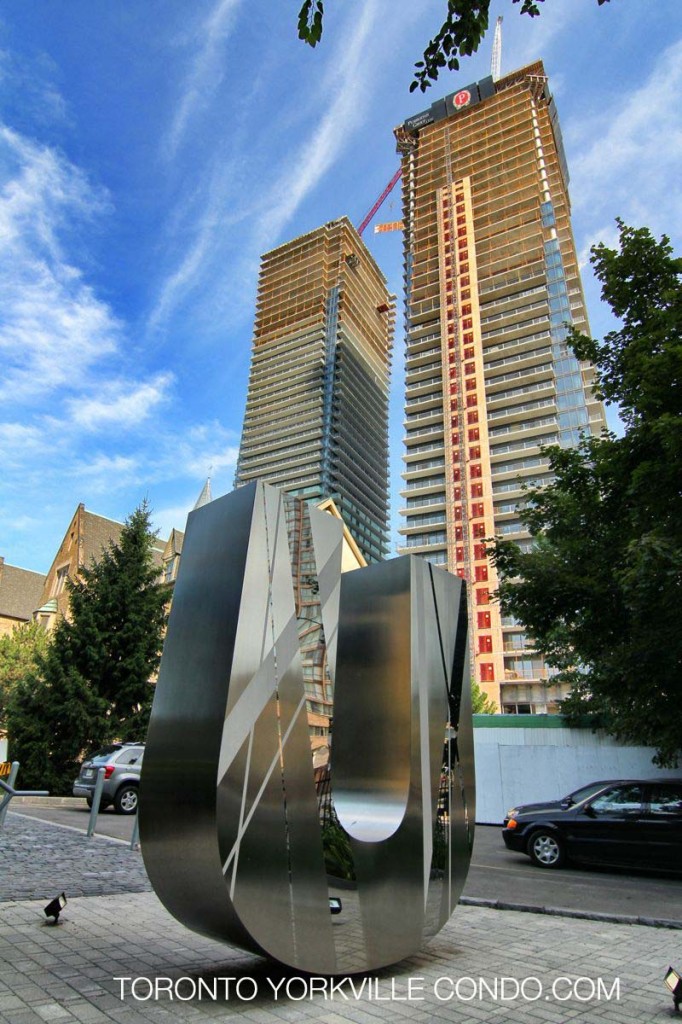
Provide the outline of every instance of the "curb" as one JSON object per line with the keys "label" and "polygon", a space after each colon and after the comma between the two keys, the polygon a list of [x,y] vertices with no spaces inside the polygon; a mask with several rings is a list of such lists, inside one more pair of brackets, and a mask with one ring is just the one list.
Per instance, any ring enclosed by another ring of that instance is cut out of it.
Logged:
{"label": "curb", "polygon": [[84,802],[84,798],[80,797],[52,796],[46,797],[17,797],[13,798],[13,802],[14,806],[30,806],[43,807],[66,806],[82,806]]}
{"label": "curb", "polygon": [[593,921],[619,924],[636,925],[677,930],[682,930],[682,920],[662,919],[630,915],[624,915],[575,910],[569,908],[538,906],[505,901],[471,897],[463,897],[458,901],[460,905],[498,910],[540,914]]}

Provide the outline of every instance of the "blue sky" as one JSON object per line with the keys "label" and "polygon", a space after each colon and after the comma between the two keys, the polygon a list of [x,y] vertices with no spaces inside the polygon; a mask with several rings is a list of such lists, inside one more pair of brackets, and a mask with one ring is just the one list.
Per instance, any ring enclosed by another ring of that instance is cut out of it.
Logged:
{"label": "blue sky", "polygon": [[[296,39],[297,0],[30,0],[0,3],[0,553],[12,564],[46,572],[77,504],[121,520],[146,496],[162,534],[183,525],[211,466],[214,495],[231,490],[245,401],[259,256],[272,247],[343,214],[358,223],[398,167],[391,128],[440,96],[488,74],[493,33],[459,73],[446,72],[426,96],[408,91],[413,63],[439,24],[445,0],[328,0],[324,39],[314,52]],[[679,252],[682,229],[682,104],[682,7],[679,0],[615,0],[600,8],[594,0],[547,0],[542,16],[532,21],[507,0],[493,0],[493,16],[504,14],[502,73],[543,57],[558,106],[569,163],[576,243],[584,261],[592,241],[615,242],[615,216],[669,235]],[[391,424],[391,470],[394,522],[400,502],[403,338],[397,331]],[[364,237],[399,296],[401,284],[400,234],[373,235],[370,227]],[[593,333],[601,334],[612,326],[587,267],[584,277]],[[400,217],[398,190],[377,219]]]}

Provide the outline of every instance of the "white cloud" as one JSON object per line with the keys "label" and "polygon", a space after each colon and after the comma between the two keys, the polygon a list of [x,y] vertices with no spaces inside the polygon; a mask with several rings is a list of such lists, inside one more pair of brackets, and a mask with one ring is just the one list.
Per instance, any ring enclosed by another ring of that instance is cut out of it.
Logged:
{"label": "white cloud", "polygon": [[225,429],[217,420],[210,423],[196,425],[188,429],[180,438],[174,439],[172,453],[178,473],[204,480],[206,476],[236,467],[239,448],[233,431]]}
{"label": "white cloud", "polygon": [[0,400],[25,401],[65,387],[83,385],[92,366],[117,350],[121,326],[107,305],[99,300],[83,279],[82,273],[65,257],[62,238],[76,222],[102,212],[107,204],[104,194],[90,186],[82,172],[49,147],[42,147],[0,124],[0,310],[0,356],[3,366]]}
{"label": "white cloud", "polygon": [[266,205],[267,211],[259,221],[256,238],[259,249],[270,240],[275,241],[306,197],[318,184],[343,149],[349,144],[354,129],[358,126],[365,108],[364,101],[368,93],[367,79],[373,63],[368,57],[371,52],[371,40],[377,27],[378,5],[370,0],[364,4],[351,36],[342,41],[342,47],[331,63],[331,69],[323,89],[324,97],[332,97],[319,124],[312,134],[289,158],[286,170],[271,187]]}
{"label": "white cloud", "polygon": [[163,507],[157,510],[152,507],[152,527],[161,539],[166,540],[170,535],[173,528],[185,532],[187,517],[192,509],[199,495],[199,491],[194,498],[188,498],[186,503]]}
{"label": "white cloud", "polygon": [[183,83],[182,93],[165,142],[166,155],[173,156],[181,144],[190,119],[202,104],[206,104],[220,84],[224,76],[221,66],[224,44],[229,37],[235,14],[242,0],[219,0],[215,4],[197,32],[197,47],[190,71]]}
{"label": "white cloud", "polygon": [[[617,215],[635,226],[648,225],[656,233],[666,232],[672,236],[682,236],[682,193],[669,184],[679,179],[682,162],[682,124],[679,113],[682,88],[682,39],[661,53],[647,81],[638,89],[627,95],[620,89],[610,108],[602,109],[597,117],[575,124],[573,144],[578,151],[571,161],[572,192],[575,210],[595,224],[609,222]],[[590,226],[590,234],[594,235],[596,229]]]}
{"label": "white cloud", "polygon": [[[256,160],[260,182],[254,198],[253,188],[235,189],[236,166],[219,164],[212,173],[202,210],[187,210],[187,222],[191,224],[191,240],[162,284],[147,323],[151,332],[158,329],[195,288],[211,288],[224,296],[229,293],[231,302],[226,315],[234,315],[234,308],[248,295],[244,308],[252,309],[251,289],[260,254],[271,244],[276,244],[282,231],[308,196],[322,180],[342,151],[352,143],[353,133],[362,120],[370,92],[369,79],[379,65],[371,47],[380,12],[378,0],[366,0],[357,18],[351,19],[352,27],[339,40],[326,65],[327,71],[315,86],[315,103],[310,111],[324,111],[314,128],[296,145],[302,131],[292,129],[281,159],[273,163],[269,157],[266,171]],[[238,257],[230,259],[230,242],[239,241]]]}
{"label": "white cloud", "polygon": [[119,381],[107,383],[96,397],[70,399],[67,404],[73,423],[88,430],[95,430],[103,428],[134,429],[150,417],[157,408],[168,399],[168,392],[174,379],[171,373],[160,373],[148,381],[141,383]]}
{"label": "white cloud", "polygon": [[582,273],[589,265],[590,261],[590,251],[593,246],[603,242],[608,247],[614,249],[618,249],[619,239],[619,233],[615,222],[604,224],[598,228],[594,229],[587,238],[583,241],[578,254],[578,264]]}
{"label": "white cloud", "polygon": [[139,482],[141,474],[139,460],[133,457],[120,455],[109,455],[105,453],[101,453],[89,460],[79,460],[70,466],[70,475],[78,480],[82,489],[90,493],[109,493],[126,488]]}

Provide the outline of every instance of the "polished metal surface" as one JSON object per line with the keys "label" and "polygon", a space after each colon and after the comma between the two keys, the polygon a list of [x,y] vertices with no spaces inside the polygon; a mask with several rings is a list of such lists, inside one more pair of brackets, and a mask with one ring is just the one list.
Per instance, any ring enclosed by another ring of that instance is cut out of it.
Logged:
{"label": "polished metal surface", "polygon": [[[376,969],[414,953],[447,922],[464,884],[473,840],[474,786],[465,589],[461,580],[411,556],[341,574],[342,524],[329,514],[304,506],[310,525],[329,680],[334,706],[324,805],[316,790],[306,705],[306,691],[297,624],[296,589],[282,494],[258,481],[190,513],[149,731],[141,782],[140,837],[147,872],[161,901],[182,923],[208,936],[264,954],[303,971],[331,974]],[[331,916],[329,897],[341,897],[342,911]]]}

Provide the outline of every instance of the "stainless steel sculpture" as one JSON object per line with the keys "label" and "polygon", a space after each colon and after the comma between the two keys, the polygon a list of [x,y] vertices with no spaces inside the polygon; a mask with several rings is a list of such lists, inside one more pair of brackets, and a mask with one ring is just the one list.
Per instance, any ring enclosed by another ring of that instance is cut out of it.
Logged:
{"label": "stainless steel sculpture", "polygon": [[[159,898],[176,918],[196,931],[317,974],[344,974],[383,967],[415,952],[446,923],[464,886],[473,838],[474,790],[466,603],[462,581],[412,556],[341,574],[342,523],[322,511],[309,509],[321,615],[335,695],[330,770],[323,829],[314,778],[283,495],[258,481],[190,513],[148,737],[141,788],[140,834],[146,869]],[[341,896],[343,912],[331,917],[328,897]]]}

